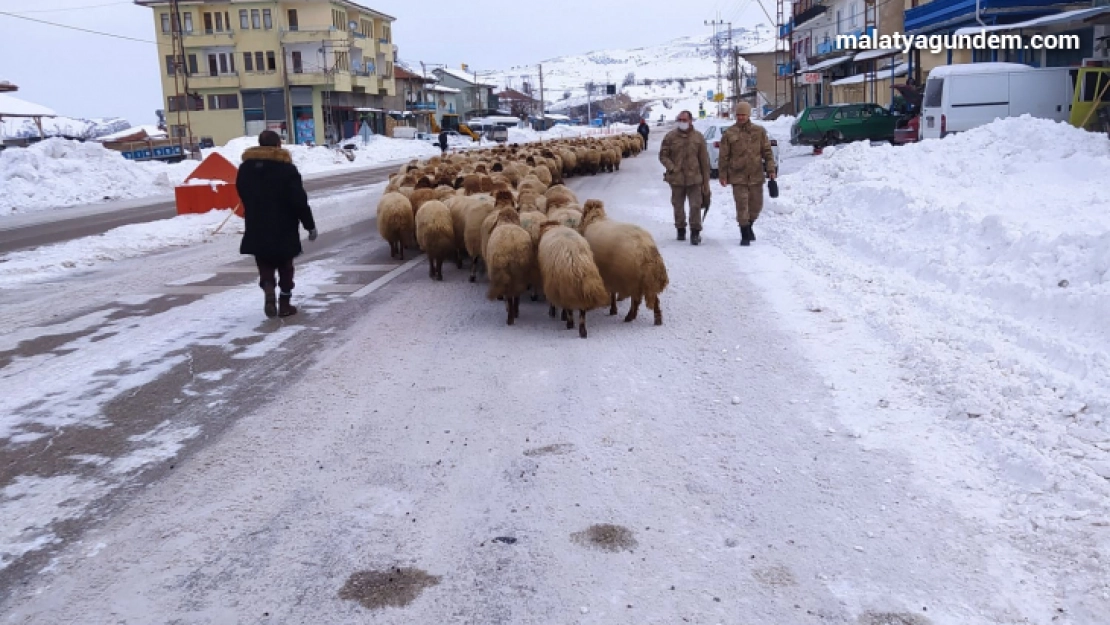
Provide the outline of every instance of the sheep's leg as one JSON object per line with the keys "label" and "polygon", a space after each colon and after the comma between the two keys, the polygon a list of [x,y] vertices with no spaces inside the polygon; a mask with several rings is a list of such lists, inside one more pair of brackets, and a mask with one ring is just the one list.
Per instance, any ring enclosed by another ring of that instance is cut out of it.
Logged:
{"label": "sheep's leg", "polygon": [[390,248],[390,255],[391,259],[396,258],[396,244],[393,240],[389,242]]}
{"label": "sheep's leg", "polygon": [[587,338],[587,331],[585,321],[586,310],[583,309],[579,311],[579,334],[581,338]]}
{"label": "sheep's leg", "polygon": [[654,325],[658,326],[662,325],[662,317],[661,306],[658,295],[656,297],[655,304],[653,309],[654,313]]}
{"label": "sheep's leg", "polygon": [[513,297],[513,309],[514,319],[519,318],[520,314],[520,295]]}
{"label": "sheep's leg", "polygon": [[430,256],[428,257],[429,267],[429,277],[434,280],[436,276],[435,271],[435,260]]}
{"label": "sheep's leg", "polygon": [[628,314],[623,321],[627,322],[631,322],[637,318],[638,310],[641,300],[639,297],[635,297],[632,302],[632,306]]}
{"label": "sheep's leg", "polygon": [[574,314],[573,310],[564,309],[564,313],[566,322],[566,329],[574,329]]}
{"label": "sheep's leg", "polygon": [[404,261],[404,243],[398,240],[397,245],[399,260]]}
{"label": "sheep's leg", "polygon": [[471,274],[469,280],[472,283],[476,283],[477,279],[477,267],[478,257],[476,256],[471,259],[472,263],[471,268]]}
{"label": "sheep's leg", "polygon": [[456,253],[456,264],[458,269],[462,269],[463,265],[462,252],[457,250]]}
{"label": "sheep's leg", "polygon": [[439,281],[443,281],[442,267],[443,263],[443,258],[438,258],[435,263],[436,267],[436,279]]}
{"label": "sheep's leg", "polygon": [[556,308],[554,305],[550,305],[548,313],[551,318],[554,318],[556,315]]}
{"label": "sheep's leg", "polygon": [[617,296],[615,292],[611,293],[611,304],[609,312],[609,315],[614,316],[618,314],[617,300]]}
{"label": "sheep's leg", "polygon": [[507,316],[507,325],[513,325],[514,321],[513,311],[512,304],[512,298],[510,297],[505,298],[505,305]]}
{"label": "sheep's leg", "polygon": [[539,299],[537,286],[533,284],[534,285],[529,285],[529,289],[531,290],[530,299],[532,302],[536,302]]}

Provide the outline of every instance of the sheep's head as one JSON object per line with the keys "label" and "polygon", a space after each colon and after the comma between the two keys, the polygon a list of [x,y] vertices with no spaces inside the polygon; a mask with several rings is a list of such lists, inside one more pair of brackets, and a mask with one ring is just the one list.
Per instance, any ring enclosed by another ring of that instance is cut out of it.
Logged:
{"label": "sheep's head", "polygon": [[435,185],[433,181],[429,178],[425,176],[420,178],[416,183],[415,186],[416,189],[434,189]]}
{"label": "sheep's head", "polygon": [[582,211],[582,217],[579,228],[583,232],[588,225],[596,221],[602,220],[607,218],[603,202],[596,199],[588,199],[585,204]]}
{"label": "sheep's head", "polygon": [[493,172],[500,172],[504,171],[504,167],[502,163],[503,162],[498,161],[493,164],[492,169]]}
{"label": "sheep's head", "polygon": [[563,224],[557,221],[550,220],[546,220],[540,224],[539,229],[539,237],[540,241],[551,229],[563,227]]}
{"label": "sheep's head", "polygon": [[495,207],[499,209],[506,208],[506,207],[515,209],[515,200],[512,193],[507,190],[500,190],[496,192],[495,199]]}
{"label": "sheep's head", "polygon": [[494,228],[495,228],[503,224],[521,225],[521,222],[519,214],[513,207],[507,207],[500,210],[494,224]]}

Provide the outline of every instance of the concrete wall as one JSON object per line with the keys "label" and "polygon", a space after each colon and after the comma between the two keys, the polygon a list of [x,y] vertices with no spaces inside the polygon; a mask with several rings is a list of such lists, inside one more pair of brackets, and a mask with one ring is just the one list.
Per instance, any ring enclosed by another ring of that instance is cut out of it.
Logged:
{"label": "concrete wall", "polygon": [[774,52],[767,53],[759,53],[741,54],[742,58],[753,65],[756,71],[756,87],[774,108],[790,101],[793,94],[789,88],[784,100],[776,104],[776,56]]}

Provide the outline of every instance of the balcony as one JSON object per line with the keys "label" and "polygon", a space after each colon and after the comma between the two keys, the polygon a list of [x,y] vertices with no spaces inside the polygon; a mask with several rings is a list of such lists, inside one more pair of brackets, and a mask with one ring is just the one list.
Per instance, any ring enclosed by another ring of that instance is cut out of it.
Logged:
{"label": "balcony", "polygon": [[406,110],[415,111],[435,111],[437,107],[434,102],[408,102],[406,105]]}
{"label": "balcony", "polygon": [[[958,26],[974,23],[976,0],[934,0],[926,4],[906,10],[904,16],[904,29],[907,34],[925,34],[953,29]],[[1066,6],[1076,4],[1075,0],[979,0],[980,14],[987,24],[1016,22],[1057,12]]]}
{"label": "balcony", "polygon": [[352,78],[351,74],[344,72],[327,73],[323,72],[294,72],[289,74],[288,78],[290,86],[317,86],[326,87],[330,90],[335,91],[346,91],[348,92],[352,90]]}
{"label": "balcony", "polygon": [[796,28],[828,11],[828,7],[823,2],[823,0],[798,0],[793,6],[793,17],[792,24]]}
{"label": "balcony", "polygon": [[353,76],[353,86],[365,89],[367,92],[376,93],[381,86],[381,78],[375,75],[357,74]]}
{"label": "balcony", "polygon": [[282,43],[292,44],[301,43],[317,43],[323,41],[347,41],[350,37],[347,31],[340,30],[333,27],[326,28],[302,29],[293,30],[281,29],[280,34]]}
{"label": "balcony", "polygon": [[194,74],[189,77],[189,87],[199,89],[232,89],[240,87],[241,83],[238,73],[227,73],[214,76],[201,74]]}
{"label": "balcony", "polygon": [[187,48],[216,47],[225,47],[234,45],[234,31],[228,31],[207,33],[203,31],[194,31],[190,33],[185,33],[182,39],[183,45]]}

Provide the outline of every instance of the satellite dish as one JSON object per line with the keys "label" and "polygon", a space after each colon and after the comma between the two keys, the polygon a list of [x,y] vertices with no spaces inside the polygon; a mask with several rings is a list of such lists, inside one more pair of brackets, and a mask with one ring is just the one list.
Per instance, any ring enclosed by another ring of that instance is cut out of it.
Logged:
{"label": "satellite dish", "polygon": [[353,31],[357,31],[358,27],[358,22],[357,22],[353,20],[348,23],[349,30]]}

